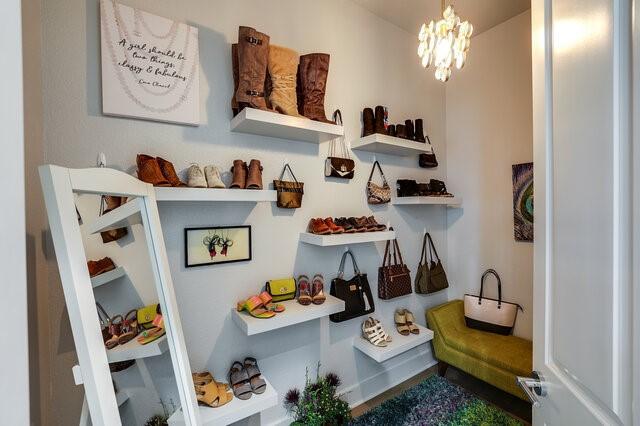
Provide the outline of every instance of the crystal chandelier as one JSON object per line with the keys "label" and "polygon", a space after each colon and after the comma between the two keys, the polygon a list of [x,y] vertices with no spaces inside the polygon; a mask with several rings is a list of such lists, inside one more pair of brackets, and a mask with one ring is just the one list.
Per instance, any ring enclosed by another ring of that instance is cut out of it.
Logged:
{"label": "crystal chandelier", "polygon": [[419,33],[418,55],[422,60],[422,66],[427,69],[432,63],[435,67],[435,78],[443,82],[448,81],[451,75],[451,68],[454,62],[457,69],[461,69],[464,65],[470,44],[470,40],[474,27],[467,21],[461,22],[460,17],[456,15],[452,6],[444,7],[444,0],[441,5],[443,19],[436,22],[430,21],[428,25],[423,23]]}

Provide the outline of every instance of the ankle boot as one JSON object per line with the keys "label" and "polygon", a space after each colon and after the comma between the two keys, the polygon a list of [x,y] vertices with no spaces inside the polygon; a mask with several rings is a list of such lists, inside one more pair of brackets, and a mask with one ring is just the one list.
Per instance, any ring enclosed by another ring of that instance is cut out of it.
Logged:
{"label": "ankle boot", "polygon": [[299,61],[299,56],[294,50],[276,45],[271,45],[269,49],[269,54],[268,69],[271,82],[271,91],[269,98],[272,108],[282,114],[293,116],[301,117],[297,108],[298,107],[296,89],[296,77]]}
{"label": "ankle boot", "polygon": [[386,127],[385,129],[384,122],[384,107],[382,106],[376,106],[375,109],[375,133],[383,134],[387,134]]}
{"label": "ankle boot", "polygon": [[374,116],[373,110],[370,108],[365,108],[362,115],[363,123],[363,129],[362,136],[365,137],[375,133],[375,129]]}
{"label": "ankle boot", "polygon": [[425,143],[426,141],[424,134],[423,125],[423,119],[416,119],[415,122],[415,139],[416,141]]}
{"label": "ankle boot", "polygon": [[155,186],[166,187],[171,186],[171,184],[164,176],[156,158],[143,154],[138,154],[136,158],[138,179]]}
{"label": "ankle boot", "polygon": [[262,178],[262,172],[263,168],[261,165],[259,160],[253,159],[250,162],[248,169],[248,175],[246,183],[246,189],[259,189],[259,190],[263,189]]}
{"label": "ankle boot", "polygon": [[245,189],[247,180],[247,165],[245,161],[239,160],[234,160],[231,170],[233,174],[233,179],[230,188],[235,189]]}
{"label": "ankle boot", "polygon": [[265,81],[266,77],[269,48],[269,36],[259,32],[252,28],[241,26],[239,28],[238,45],[237,49],[238,53],[238,87],[236,91],[236,98],[240,111],[246,107],[256,108],[266,110],[267,106],[265,98]]}
{"label": "ankle boot", "polygon": [[166,180],[170,182],[171,186],[176,187],[186,187],[187,185],[181,181],[176,172],[173,164],[170,162],[160,157],[156,157],[156,161],[157,161],[162,173]]}
{"label": "ankle boot", "polygon": [[396,127],[396,137],[406,139],[407,137],[405,125],[401,124],[397,124]]}
{"label": "ankle boot", "polygon": [[405,120],[405,125],[406,135],[407,139],[412,140],[414,140],[415,136],[414,129],[413,121],[411,120]]}
{"label": "ankle boot", "polygon": [[231,101],[231,105],[232,111],[234,118],[239,112],[239,108],[238,103],[236,97],[236,93],[238,89],[239,81],[239,74],[238,51],[238,44],[236,43],[231,46],[232,67],[234,84],[234,88],[233,95]]}
{"label": "ankle boot", "polygon": [[298,112],[308,118],[325,123],[335,124],[335,122],[327,120],[324,107],[324,101],[329,68],[330,55],[322,53],[312,53],[300,57],[300,62],[298,72],[299,83],[301,98],[298,99]]}
{"label": "ankle boot", "polygon": [[392,124],[390,126],[389,124],[387,131],[390,136],[396,137],[396,126]]}

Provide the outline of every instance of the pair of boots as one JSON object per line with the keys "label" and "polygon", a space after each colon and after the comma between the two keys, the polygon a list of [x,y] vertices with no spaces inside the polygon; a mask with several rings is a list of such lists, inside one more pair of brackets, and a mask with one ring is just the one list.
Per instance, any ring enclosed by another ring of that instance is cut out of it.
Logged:
{"label": "pair of boots", "polygon": [[247,168],[247,164],[242,160],[234,160],[231,170],[233,174],[233,179],[230,188],[235,189],[252,189],[259,190],[263,189],[262,178],[262,172],[263,168],[261,165],[259,160],[252,159]]}
{"label": "pair of boots", "polygon": [[137,172],[138,178],[143,181],[159,187],[182,187],[186,186],[179,178],[172,163],[160,157],[154,157],[143,154],[138,154],[136,158]]}
{"label": "pair of boots", "polygon": [[363,132],[362,136],[365,137],[376,133],[381,134],[385,134],[396,137],[413,140],[420,142],[426,142],[423,129],[423,119],[415,119],[415,128],[412,120],[406,120],[404,124],[390,125],[385,128],[385,108],[382,106],[375,106],[375,112],[370,108],[363,109]]}
{"label": "pair of boots", "polygon": [[189,187],[198,188],[214,188],[223,189],[225,186],[222,180],[219,168],[213,165],[208,165],[204,167],[204,174],[201,167],[197,164],[192,164],[187,171],[187,183]]}
{"label": "pair of boots", "polygon": [[297,52],[288,48],[269,44],[269,36],[249,27],[239,27],[238,43],[232,45],[232,60],[234,83],[234,93],[231,103],[234,116],[246,107],[268,110],[273,109],[283,114],[300,117],[304,116],[313,120],[334,123],[326,119],[324,108],[324,99],[329,63],[329,55],[320,53],[298,56]]}
{"label": "pair of boots", "polygon": [[395,133],[390,130],[389,134],[396,137],[406,139],[413,140],[419,142],[425,143],[426,141],[424,134],[423,125],[423,119],[415,119],[415,128],[413,120],[405,120],[405,125],[399,124],[394,127]]}

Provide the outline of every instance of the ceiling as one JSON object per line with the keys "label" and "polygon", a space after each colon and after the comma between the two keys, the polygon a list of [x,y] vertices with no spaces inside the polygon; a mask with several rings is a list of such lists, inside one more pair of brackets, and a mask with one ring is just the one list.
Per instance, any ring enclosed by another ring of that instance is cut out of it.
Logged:
{"label": "ceiling", "polygon": [[[423,22],[428,22],[441,16],[440,0],[352,0],[381,18],[386,20],[411,33],[417,35]],[[530,0],[456,0],[446,2],[447,5],[452,4],[457,14],[464,20],[470,21],[474,27],[474,36],[525,11],[530,8]]]}

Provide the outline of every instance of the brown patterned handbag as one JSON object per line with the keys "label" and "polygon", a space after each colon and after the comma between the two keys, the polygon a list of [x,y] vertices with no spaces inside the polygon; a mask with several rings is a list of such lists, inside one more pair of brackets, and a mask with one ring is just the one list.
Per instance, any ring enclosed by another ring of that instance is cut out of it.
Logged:
{"label": "brown patterned handbag", "polygon": [[[285,164],[285,165],[279,179],[273,181],[274,188],[277,192],[277,207],[293,209],[301,207],[304,190],[304,183],[298,182],[289,165],[290,164]],[[283,181],[284,174],[288,170],[294,181]]]}
{"label": "brown patterned handbag", "polygon": [[[393,239],[392,250],[390,250],[391,240],[387,240],[383,263],[378,272],[378,298],[386,300],[410,294],[412,293],[412,285],[409,268],[404,263],[401,255],[397,239]],[[393,228],[388,229],[393,230]]]}
{"label": "brown patterned handbag", "polygon": [[[384,174],[378,161],[374,161],[372,169],[367,183],[367,198],[369,204],[382,204],[389,203],[391,198],[391,189],[387,182]],[[372,178],[377,165],[378,169],[382,178],[383,183],[382,187],[372,182]]]}

